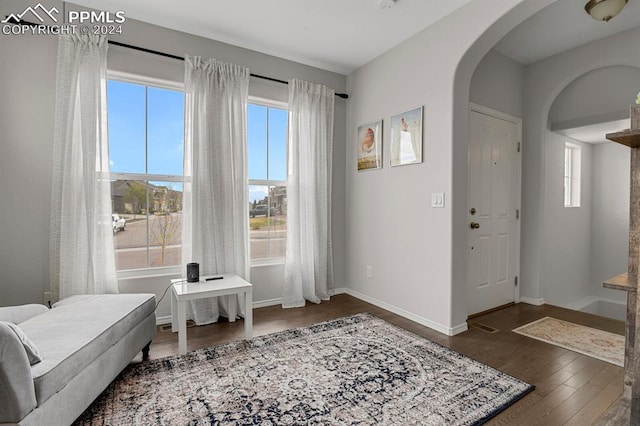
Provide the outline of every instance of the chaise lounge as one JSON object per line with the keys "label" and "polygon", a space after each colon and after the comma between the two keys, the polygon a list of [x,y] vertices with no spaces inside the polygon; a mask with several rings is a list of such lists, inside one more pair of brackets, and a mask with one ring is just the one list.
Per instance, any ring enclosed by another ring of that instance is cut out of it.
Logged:
{"label": "chaise lounge", "polygon": [[[0,308],[0,425],[66,425],[72,423],[128,364],[142,349],[144,355],[148,355],[149,345],[155,332],[155,296],[151,294],[112,294],[108,295],[85,295],[73,296],[54,304],[52,309],[36,304]],[[40,361],[32,364],[34,356],[33,351],[39,352]]]}

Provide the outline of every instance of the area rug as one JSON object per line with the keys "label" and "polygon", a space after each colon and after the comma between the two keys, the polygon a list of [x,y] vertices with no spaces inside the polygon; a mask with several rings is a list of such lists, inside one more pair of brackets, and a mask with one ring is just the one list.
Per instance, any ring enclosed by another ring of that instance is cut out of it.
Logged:
{"label": "area rug", "polygon": [[130,424],[203,425],[299,425],[306,424],[341,425],[392,425],[480,425],[532,390],[533,386],[368,314],[359,314],[320,324],[259,337],[250,342],[242,341],[194,351],[182,356],[174,356],[130,366],[105,391],[77,421],[77,425],[100,424],[113,425]]}
{"label": "area rug", "polygon": [[567,349],[601,360],[620,366],[624,366],[624,336],[561,320],[550,317],[545,317],[512,330],[513,332]]}

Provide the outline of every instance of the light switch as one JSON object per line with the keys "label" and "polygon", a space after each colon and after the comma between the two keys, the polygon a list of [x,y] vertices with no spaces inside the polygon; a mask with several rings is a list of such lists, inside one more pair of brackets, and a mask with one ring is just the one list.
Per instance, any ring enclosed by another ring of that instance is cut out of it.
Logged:
{"label": "light switch", "polygon": [[434,208],[444,208],[445,205],[444,200],[444,193],[432,193],[431,196],[431,207]]}

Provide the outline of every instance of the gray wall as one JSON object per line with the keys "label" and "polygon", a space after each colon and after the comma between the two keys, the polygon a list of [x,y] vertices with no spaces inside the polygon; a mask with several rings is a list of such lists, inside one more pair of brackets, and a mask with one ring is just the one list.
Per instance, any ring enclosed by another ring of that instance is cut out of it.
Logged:
{"label": "gray wall", "polygon": [[[0,35],[0,112],[0,305],[9,305],[30,302],[42,302],[44,292],[48,287],[48,275],[50,190],[54,100],[55,94],[55,71],[57,42],[53,37]],[[0,17],[25,8],[26,2],[12,0],[0,2]],[[61,2],[51,2],[51,6],[55,5],[61,10]]]}
{"label": "gray wall", "polygon": [[635,102],[637,92],[640,88],[640,69],[627,66],[611,66],[591,71],[579,77],[567,86],[553,103],[549,113],[549,121],[551,129],[565,129],[615,120],[629,118],[629,105]]}
{"label": "gray wall", "polygon": [[[548,120],[551,107],[558,95],[575,80],[587,73],[607,67],[622,66],[640,68],[640,58],[637,54],[637,41],[640,37],[640,27],[638,27],[531,64],[525,67],[524,90],[523,179],[523,222],[522,259],[528,260],[522,263],[521,278],[521,294],[533,300],[543,301],[556,290],[550,287],[558,284],[548,282],[543,278],[546,267],[544,252],[547,248],[544,238],[548,234],[550,223],[547,214],[548,209],[545,191],[548,169],[545,139],[548,131]],[[637,86],[629,93],[633,97],[637,92]],[[614,274],[625,272],[626,267]]]}
{"label": "gray wall", "polygon": [[[591,245],[592,239],[591,230],[592,210],[591,206],[592,192],[592,146],[551,132],[545,132],[545,163],[546,167],[544,195],[545,199],[543,251],[541,279],[545,286],[544,298],[547,303],[564,306],[591,294]],[[564,152],[565,142],[571,142],[581,147],[581,207],[564,208]]]}
{"label": "gray wall", "polygon": [[[468,186],[467,175],[467,122],[472,75],[478,64],[494,44],[513,27],[552,1],[481,1],[470,3],[349,75],[348,85],[351,96],[347,112],[347,190],[347,273],[349,290],[358,296],[443,332],[456,333],[466,328],[466,275]],[[423,164],[389,168],[390,117],[419,105],[424,105]],[[383,169],[360,172],[356,170],[355,145],[357,126],[383,118]],[[432,209],[430,201],[432,192],[444,192],[446,208]],[[373,266],[373,278],[367,278],[365,272],[367,264]],[[498,108],[517,108],[517,101]]]}
{"label": "gray wall", "polygon": [[[40,302],[48,286],[48,254],[51,164],[57,39],[53,36],[0,36],[0,88],[3,94],[0,101],[0,151],[0,225],[0,305]],[[178,55],[187,54],[211,57],[247,66],[255,73],[286,80],[294,77],[330,86],[338,92],[344,92],[346,88],[345,76],[199,37],[127,19],[122,35],[111,39]],[[335,279],[335,288],[345,287],[345,166],[346,101],[336,98],[335,110],[332,214]],[[108,60],[110,69],[176,81],[183,81],[183,62],[114,46],[110,46]],[[252,267],[251,278],[255,285],[254,296],[255,301],[268,301],[281,297],[283,265]],[[123,292],[155,292],[160,297],[172,276],[121,280],[120,287]],[[287,101],[287,86],[251,78],[250,95]],[[11,0],[0,2],[0,16],[21,11],[31,3],[25,0]],[[164,301],[157,315],[169,315],[169,305]],[[48,2],[48,6],[56,6],[62,11],[62,2]],[[67,3],[67,10],[76,7]]]}
{"label": "gray wall", "polygon": [[591,272],[590,293],[603,299],[622,301],[626,300],[624,292],[603,288],[602,282],[627,270],[628,248],[630,181],[630,149],[614,142],[608,142],[593,146],[593,181],[592,214]]}
{"label": "gray wall", "polygon": [[524,66],[492,49],[482,60],[474,72],[472,79],[469,97],[471,102],[517,117],[522,118]]}

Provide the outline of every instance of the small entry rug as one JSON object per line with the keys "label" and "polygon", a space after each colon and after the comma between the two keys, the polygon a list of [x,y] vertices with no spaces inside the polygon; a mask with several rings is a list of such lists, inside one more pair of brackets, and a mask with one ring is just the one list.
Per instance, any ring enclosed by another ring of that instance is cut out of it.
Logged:
{"label": "small entry rug", "polygon": [[567,349],[601,360],[620,366],[624,366],[624,336],[561,320],[550,317],[545,317],[512,330],[513,332]]}
{"label": "small entry rug", "polygon": [[116,379],[75,423],[81,425],[91,424],[242,425],[301,425],[305,424],[342,425],[479,425],[492,417],[532,390],[533,386],[368,314],[360,314],[328,322],[259,337],[250,342],[240,341],[130,366]]}

